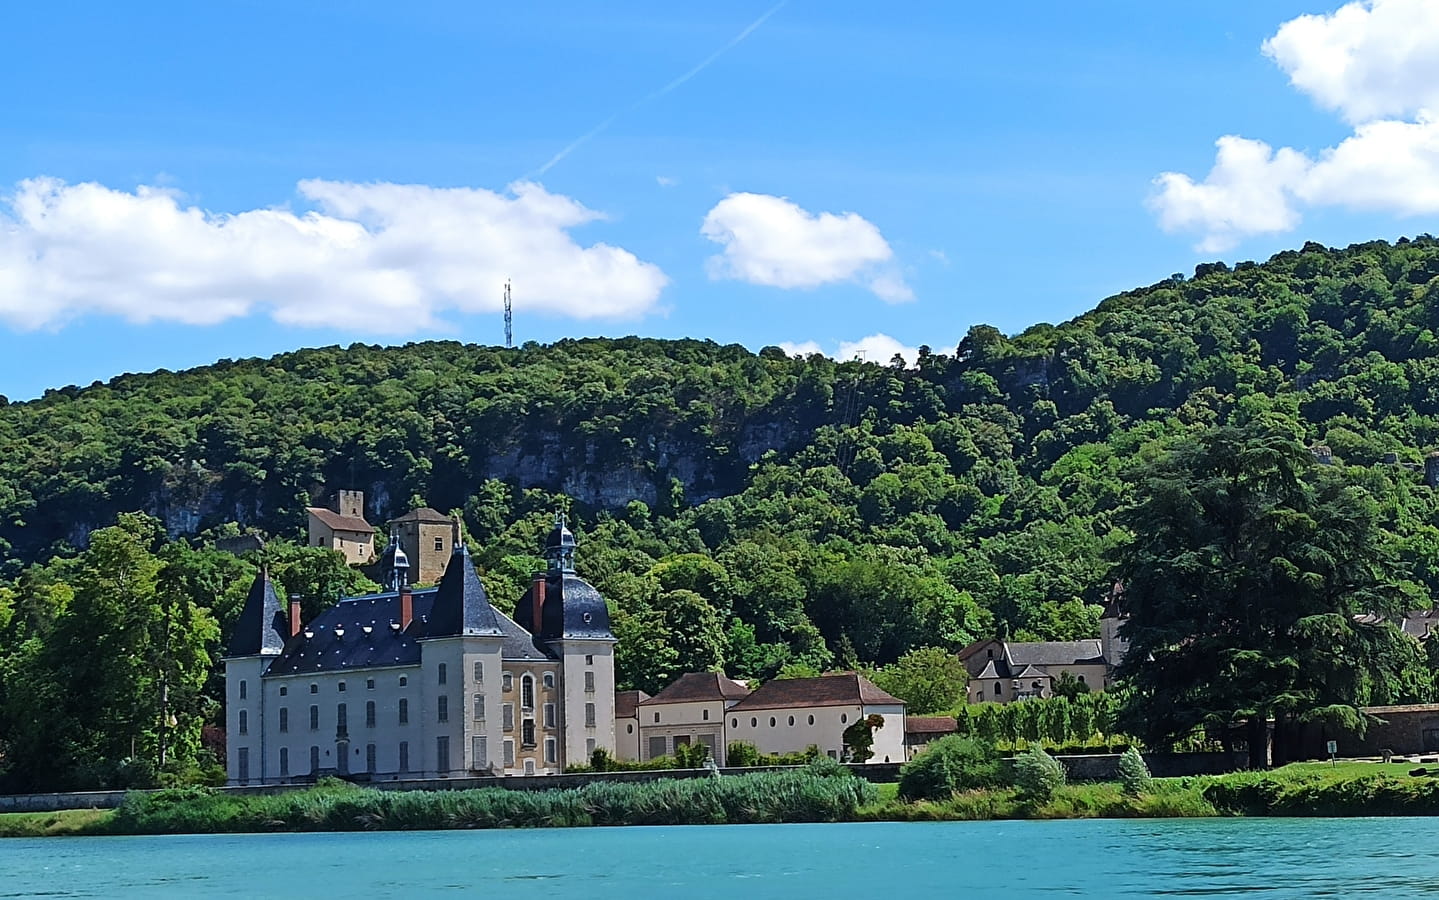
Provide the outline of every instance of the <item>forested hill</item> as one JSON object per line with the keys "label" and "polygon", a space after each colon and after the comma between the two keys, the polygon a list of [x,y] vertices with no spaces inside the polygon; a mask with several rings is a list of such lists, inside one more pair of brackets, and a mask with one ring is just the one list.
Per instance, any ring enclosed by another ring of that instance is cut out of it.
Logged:
{"label": "forested hill", "polygon": [[[982,325],[963,335],[935,334],[917,367],[801,358],[699,341],[596,339],[507,349],[447,343],[316,349],[174,373],[134,375],[0,407],[0,541],[5,577],[83,545],[89,531],[136,509],[159,517],[170,536],[208,536],[240,526],[298,538],[305,505],[327,501],[336,488],[362,488],[374,523],[421,502],[442,510],[461,508],[492,593],[509,604],[561,493],[570,496],[582,531],[581,568],[622,607],[634,653],[677,654],[667,668],[720,663],[736,674],[770,674],[784,663],[888,662],[917,645],[956,646],[990,631],[1066,639],[1094,634],[1116,532],[1110,515],[1127,497],[1122,467],[1154,439],[1210,424],[1281,413],[1346,464],[1368,467],[1420,584],[1435,588],[1436,509],[1416,470],[1439,436],[1439,241],[1426,237],[1333,250],[1310,244],[1261,264],[1213,265],[1105,300],[1093,311],[1063,325],[1038,325],[1012,338]],[[633,675],[652,690],[659,671]],[[1410,467],[1380,465],[1389,453]]]}

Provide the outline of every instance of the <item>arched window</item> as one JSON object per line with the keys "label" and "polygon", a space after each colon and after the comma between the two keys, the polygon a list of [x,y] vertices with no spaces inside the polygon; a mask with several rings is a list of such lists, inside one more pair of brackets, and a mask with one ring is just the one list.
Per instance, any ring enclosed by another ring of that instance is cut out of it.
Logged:
{"label": "arched window", "polygon": [[527,709],[534,709],[534,679],[532,675],[526,674],[521,679],[522,708]]}
{"label": "arched window", "polygon": [[995,696],[1001,696],[1001,685],[999,682],[995,682],[993,692]]}

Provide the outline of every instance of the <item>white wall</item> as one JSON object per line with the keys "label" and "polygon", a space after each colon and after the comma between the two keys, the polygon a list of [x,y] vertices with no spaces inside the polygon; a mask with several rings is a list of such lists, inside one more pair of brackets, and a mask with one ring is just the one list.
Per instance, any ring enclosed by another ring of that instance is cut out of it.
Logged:
{"label": "white wall", "polygon": [[763,754],[785,754],[805,751],[810,745],[817,745],[822,752],[843,758],[843,731],[864,715],[880,714],[885,724],[875,731],[872,762],[904,761],[904,708],[900,706],[862,706],[856,705],[766,709],[728,710],[725,721],[728,740],[752,743]]}
{"label": "white wall", "polygon": [[[562,765],[589,762],[589,740],[612,755],[616,753],[614,705],[615,697],[614,662],[614,640],[568,640],[554,644],[561,654],[561,680],[563,700],[560,705],[560,719],[563,733],[562,748],[563,752]],[[587,703],[594,703],[596,712],[594,727],[586,727],[585,708]],[[585,672],[594,672],[594,691],[585,691]]]}
{"label": "white wall", "polygon": [[637,707],[640,734],[637,749],[639,759],[648,760],[655,757],[650,748],[652,738],[665,738],[665,751],[659,755],[673,755],[675,736],[688,737],[691,743],[698,743],[702,734],[713,737],[715,761],[722,766],[726,763],[725,700],[718,700],[655,704],[642,704]]}

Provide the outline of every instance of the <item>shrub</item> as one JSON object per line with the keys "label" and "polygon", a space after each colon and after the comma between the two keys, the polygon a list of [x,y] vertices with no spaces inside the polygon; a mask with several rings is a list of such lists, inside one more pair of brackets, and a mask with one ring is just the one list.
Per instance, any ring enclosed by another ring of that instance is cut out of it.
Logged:
{"label": "shrub", "polygon": [[1047,801],[1066,781],[1065,771],[1061,763],[1042,749],[1035,747],[1018,756],[1015,761],[1014,772],[1015,784],[1026,799],[1037,801]]}
{"label": "shrub", "polygon": [[755,745],[747,742],[736,741],[729,743],[727,751],[727,765],[733,767],[750,767],[759,765],[760,755]]}
{"label": "shrub", "polygon": [[1118,771],[1119,779],[1126,794],[1136,796],[1151,789],[1153,781],[1151,774],[1142,756],[1136,749],[1131,747],[1122,754],[1118,761]]}
{"label": "shrub", "polygon": [[933,743],[919,755],[901,768],[899,790],[900,797],[911,800],[932,799],[945,799],[957,791],[997,786],[1003,778],[998,751],[993,744],[969,737],[948,736]]}

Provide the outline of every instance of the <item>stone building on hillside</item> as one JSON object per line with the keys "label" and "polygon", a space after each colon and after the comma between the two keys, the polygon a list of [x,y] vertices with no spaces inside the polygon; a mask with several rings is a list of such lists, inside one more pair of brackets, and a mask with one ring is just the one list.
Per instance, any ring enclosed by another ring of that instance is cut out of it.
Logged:
{"label": "stone building on hillside", "polygon": [[410,575],[413,583],[424,585],[436,583],[442,575],[453,550],[452,519],[431,508],[421,506],[387,522],[391,538],[397,540],[411,564]]}
{"label": "stone building on hillside", "polygon": [[1128,642],[1120,636],[1124,617],[1120,607],[1121,591],[1117,589],[1101,618],[1101,638],[1061,642],[1019,642],[991,639],[977,641],[960,651],[959,657],[969,674],[967,696],[970,703],[1011,701],[1054,696],[1055,687],[1066,674],[1091,690],[1103,690],[1110,682],[1114,670],[1127,652]]}
{"label": "stone building on hillside", "polygon": [[[453,778],[472,775],[557,773],[601,748],[614,753],[614,641],[603,597],[573,572],[574,537],[560,520],[546,542],[547,565],[521,603],[523,626],[494,609],[458,534],[451,534],[449,561],[436,588],[409,588],[407,571],[391,572],[383,593],[343,599],[310,622],[301,622],[298,602],[283,606],[272,582],[262,573],[252,585],[225,659],[228,782],[237,786],[310,780],[322,774],[372,780]],[[401,569],[405,554],[387,554]]]}
{"label": "stone building on hillside", "polygon": [[339,551],[350,565],[367,565],[375,558],[375,528],[364,519],[364,493],[359,491],[340,490],[337,496],[335,508],[311,507],[306,508],[308,520],[308,542],[310,546],[325,547]]}

